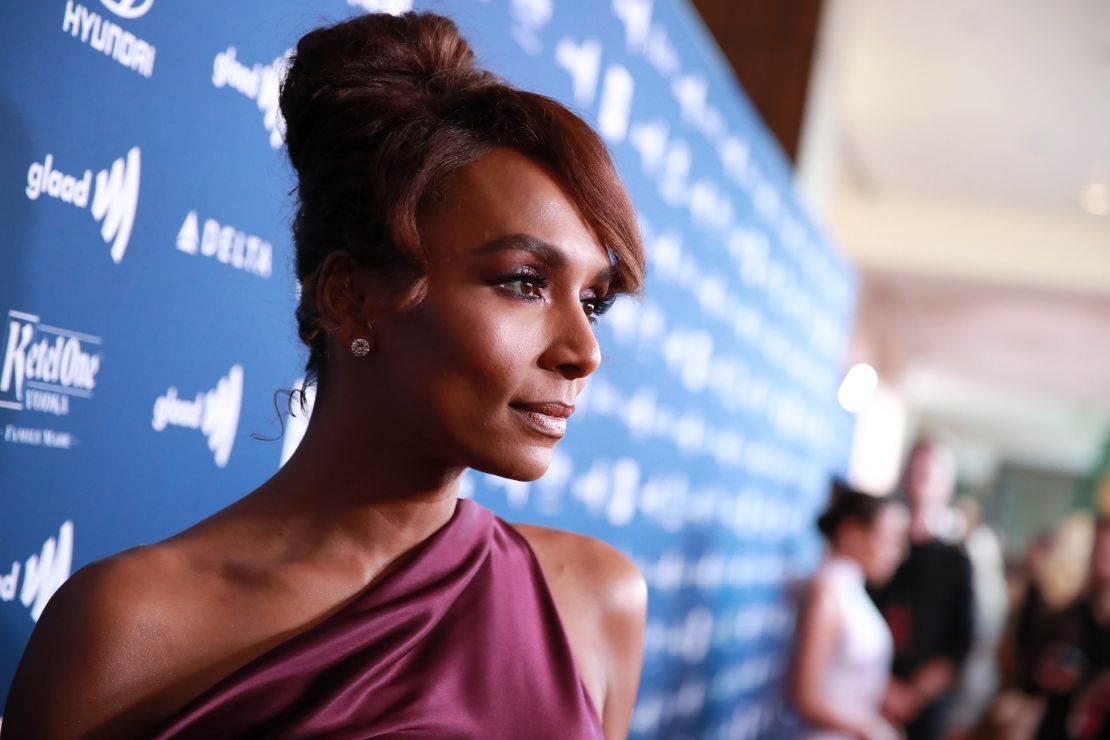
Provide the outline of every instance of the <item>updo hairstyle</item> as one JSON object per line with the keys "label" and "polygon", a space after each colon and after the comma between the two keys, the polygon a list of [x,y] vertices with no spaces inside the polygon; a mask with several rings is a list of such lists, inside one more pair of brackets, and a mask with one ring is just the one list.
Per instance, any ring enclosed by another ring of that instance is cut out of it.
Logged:
{"label": "updo hairstyle", "polygon": [[836,533],[841,524],[851,520],[869,528],[883,509],[894,502],[890,497],[878,496],[859,491],[841,480],[833,481],[831,498],[827,508],[817,521],[817,528],[830,544],[835,538]]}
{"label": "updo hairstyle", "polygon": [[327,335],[316,306],[320,270],[328,254],[343,249],[362,267],[402,276],[419,276],[427,262],[418,233],[420,209],[443,198],[447,179],[497,146],[513,148],[551,169],[609,254],[616,273],[612,292],[633,293],[641,289],[646,264],[632,206],[601,139],[578,117],[552,98],[517,89],[476,65],[474,54],[451,20],[431,13],[409,13],[401,15],[367,14],[312,31],[299,40],[280,90],[280,110],[285,119],[288,156],[297,174],[297,205],[292,228],[301,298],[296,314],[299,336],[309,349],[305,386],[318,380],[326,365]]}

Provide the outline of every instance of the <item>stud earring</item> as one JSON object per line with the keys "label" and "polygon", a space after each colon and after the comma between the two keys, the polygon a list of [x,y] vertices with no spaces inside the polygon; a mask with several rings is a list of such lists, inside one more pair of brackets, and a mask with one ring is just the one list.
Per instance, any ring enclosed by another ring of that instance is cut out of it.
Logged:
{"label": "stud earring", "polygon": [[366,356],[370,351],[370,344],[368,340],[364,338],[355,338],[351,345],[351,351],[353,355],[360,358]]}

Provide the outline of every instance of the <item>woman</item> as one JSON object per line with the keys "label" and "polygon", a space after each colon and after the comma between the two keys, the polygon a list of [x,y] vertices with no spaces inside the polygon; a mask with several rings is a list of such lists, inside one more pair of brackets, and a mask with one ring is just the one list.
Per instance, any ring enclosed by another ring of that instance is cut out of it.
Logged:
{"label": "woman", "polygon": [[818,527],[829,543],[828,555],[814,577],[799,617],[798,637],[789,686],[793,706],[807,726],[801,736],[812,740],[849,738],[865,740],[881,740],[898,737],[898,733],[880,714],[889,677],[893,647],[890,632],[865,590],[866,582],[883,583],[892,576],[904,553],[909,516],[903,506],[889,499],[872,496],[838,484],[828,509],[818,520]]}
{"label": "woman", "polygon": [[1050,638],[1038,658],[1033,677],[1034,691],[1046,698],[1045,710],[1036,733],[1037,740],[1054,740],[1058,738],[1110,738],[1110,518],[1103,516],[1094,523],[1086,581],[1073,602],[1050,618]]}
{"label": "woman", "polygon": [[54,596],[30,641],[10,693],[4,730],[6,737],[248,736],[618,738],[627,732],[637,687],[646,595],[644,582],[628,560],[599,541],[538,527],[509,526],[478,505],[455,497],[459,476],[467,467],[523,481],[543,475],[580,391],[601,358],[591,325],[617,294],[639,290],[645,265],[631,206],[601,141],[584,123],[555,101],[510,87],[479,68],[453,23],[433,14],[369,15],[311,32],[298,43],[281,95],[288,151],[299,181],[294,225],[297,276],[303,289],[297,318],[318,390],[309,429],[293,458],[272,478],[237,503],[163,543],[131,550],[82,569]]}

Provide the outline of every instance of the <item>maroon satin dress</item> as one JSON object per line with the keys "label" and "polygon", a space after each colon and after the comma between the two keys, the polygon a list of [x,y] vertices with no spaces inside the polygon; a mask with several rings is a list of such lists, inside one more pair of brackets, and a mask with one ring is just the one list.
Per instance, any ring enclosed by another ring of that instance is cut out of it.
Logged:
{"label": "maroon satin dress", "polygon": [[566,634],[537,560],[525,539],[506,523],[472,501],[460,500],[451,521],[424,542],[412,558],[324,621],[273,648],[219,682],[167,720],[154,737],[345,738],[482,738],[574,740],[603,738],[600,721],[576,669]]}

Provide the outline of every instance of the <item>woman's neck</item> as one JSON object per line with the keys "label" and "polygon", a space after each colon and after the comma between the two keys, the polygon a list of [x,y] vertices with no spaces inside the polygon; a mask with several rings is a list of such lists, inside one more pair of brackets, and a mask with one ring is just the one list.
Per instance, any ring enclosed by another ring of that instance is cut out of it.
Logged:
{"label": "woman's neck", "polygon": [[835,545],[829,549],[829,554],[832,559],[842,562],[856,569],[859,569],[861,573],[863,568],[861,560],[858,554],[851,547],[843,545]]}
{"label": "woman's neck", "polygon": [[313,555],[339,551],[374,561],[392,558],[427,538],[450,520],[457,503],[458,480],[464,468],[447,466],[426,457],[382,423],[374,423],[378,416],[318,400],[308,428],[296,451],[277,474],[256,492],[270,512],[292,530],[288,540]]}

